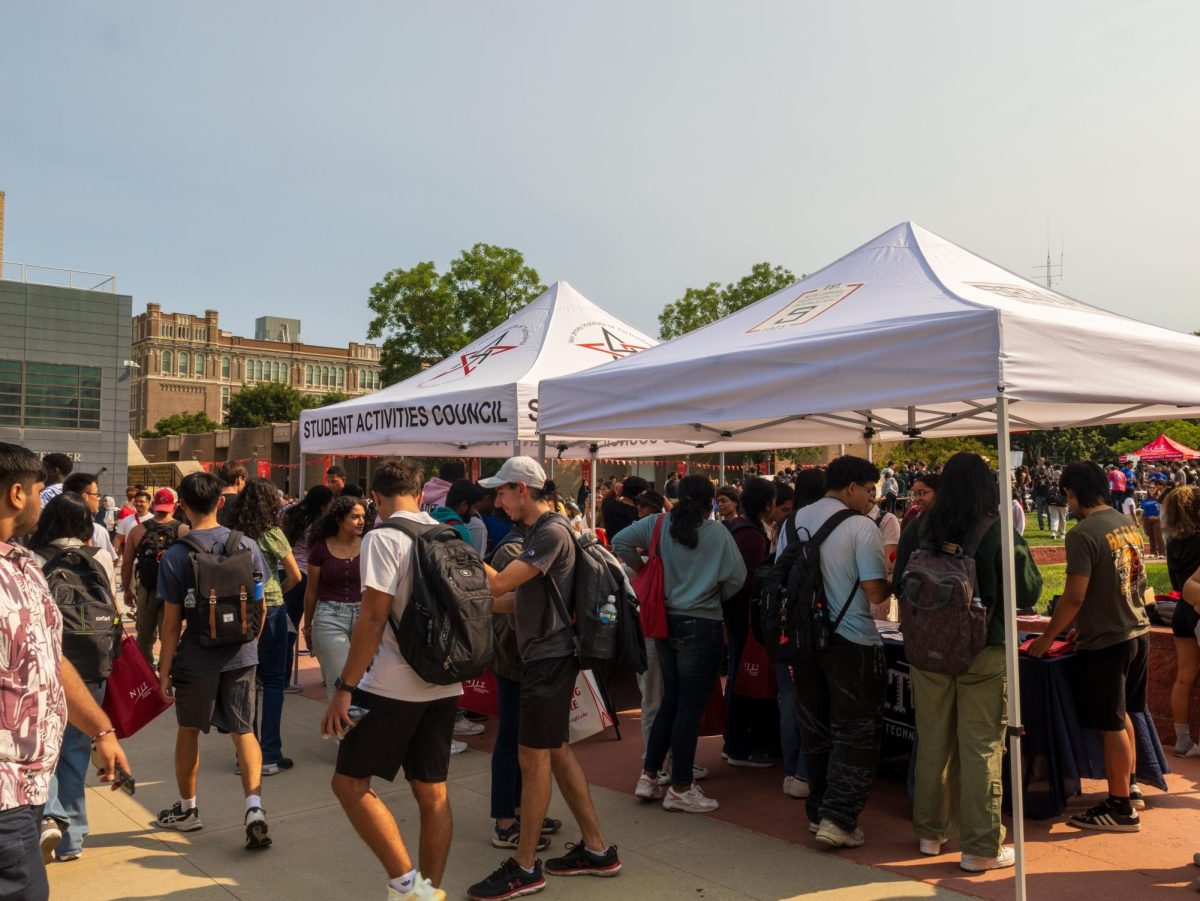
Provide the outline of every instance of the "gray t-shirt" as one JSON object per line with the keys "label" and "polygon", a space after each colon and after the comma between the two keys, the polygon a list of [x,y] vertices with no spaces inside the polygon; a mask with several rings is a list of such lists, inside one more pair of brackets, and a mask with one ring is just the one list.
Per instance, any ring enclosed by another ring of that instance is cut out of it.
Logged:
{"label": "gray t-shirt", "polygon": [[[173,664],[172,673],[205,674],[234,670],[258,664],[257,641],[214,648],[202,648],[191,639],[185,622],[184,630]],[[195,585],[189,560],[190,548],[177,542],[165,551],[159,562],[157,595],[165,603],[182,605],[188,590]],[[224,544],[231,530],[219,525],[213,528],[191,531],[188,536],[197,539],[202,547],[211,549]],[[251,550],[255,570],[266,575],[267,569],[256,542],[244,536],[240,546]]]}
{"label": "gray t-shirt", "polygon": [[549,588],[549,581],[553,583],[567,610],[571,610],[573,602],[575,547],[569,524],[559,513],[546,513],[527,531],[523,549],[518,559],[535,567],[540,574],[517,588],[515,594],[515,628],[518,646],[524,663],[570,656],[574,651],[573,626],[562,616]]}
{"label": "gray t-shirt", "polygon": [[[821,569],[831,620],[836,620],[849,597],[850,606],[836,632],[856,645],[882,645],[872,614],[869,602],[860,586],[850,598],[856,581],[886,580],[888,575],[883,552],[883,541],[879,528],[866,516],[854,516],[842,523],[825,539],[820,550]],[[846,506],[836,498],[826,497],[796,511],[795,523],[801,539],[814,535],[829,518]],[[780,534],[777,557],[781,555],[788,542],[788,534],[785,527]]]}

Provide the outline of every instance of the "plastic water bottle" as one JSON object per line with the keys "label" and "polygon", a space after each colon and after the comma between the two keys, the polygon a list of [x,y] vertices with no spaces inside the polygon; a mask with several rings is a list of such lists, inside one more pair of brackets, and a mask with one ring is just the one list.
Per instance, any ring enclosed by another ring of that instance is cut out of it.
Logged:
{"label": "plastic water bottle", "polygon": [[600,608],[598,614],[599,621],[605,625],[611,625],[616,623],[618,618],[618,612],[615,595],[609,595],[606,601]]}
{"label": "plastic water bottle", "polygon": [[194,588],[189,588],[185,597],[184,603],[184,607],[188,609],[195,609],[197,605],[196,593]]}
{"label": "plastic water bottle", "polygon": [[264,587],[263,574],[260,572],[256,571],[253,573],[254,583],[254,601],[262,601],[264,597]]}

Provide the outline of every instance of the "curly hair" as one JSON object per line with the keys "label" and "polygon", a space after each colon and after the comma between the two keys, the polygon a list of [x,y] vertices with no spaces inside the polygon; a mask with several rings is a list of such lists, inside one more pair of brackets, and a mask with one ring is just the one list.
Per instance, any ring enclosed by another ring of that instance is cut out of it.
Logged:
{"label": "curly hair", "polygon": [[362,508],[365,515],[366,507],[361,498],[340,496],[335,498],[328,511],[319,518],[313,526],[310,533],[310,546],[315,545],[318,541],[334,537],[339,531],[342,524],[351,513],[355,507]]}
{"label": "curly hair", "polygon": [[246,483],[230,522],[230,528],[240,531],[248,537],[256,541],[272,528],[279,524],[279,513],[281,506],[279,493],[273,484],[265,479],[256,477]]}
{"label": "curly hair", "polygon": [[1190,538],[1200,532],[1200,488],[1185,485],[1177,487],[1170,491],[1161,502],[1161,523],[1163,531],[1174,539]]}

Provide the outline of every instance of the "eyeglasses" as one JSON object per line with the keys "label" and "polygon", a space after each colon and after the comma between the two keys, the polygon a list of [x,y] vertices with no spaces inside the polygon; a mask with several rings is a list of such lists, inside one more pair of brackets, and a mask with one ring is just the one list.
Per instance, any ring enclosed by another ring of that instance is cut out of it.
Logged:
{"label": "eyeglasses", "polygon": [[93,497],[100,497],[99,492],[92,492],[81,492],[84,496]]}

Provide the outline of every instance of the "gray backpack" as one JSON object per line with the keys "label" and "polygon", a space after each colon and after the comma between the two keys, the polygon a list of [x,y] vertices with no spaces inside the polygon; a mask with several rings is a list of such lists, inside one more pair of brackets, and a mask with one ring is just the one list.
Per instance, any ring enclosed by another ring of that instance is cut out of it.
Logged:
{"label": "gray backpack", "polygon": [[906,659],[911,665],[929,672],[952,676],[964,675],[987,643],[989,609],[980,601],[974,555],[997,517],[987,516],[982,519],[968,535],[963,545],[945,544],[938,549],[925,540],[925,521],[918,522],[919,548],[910,556],[902,577],[899,601]]}

